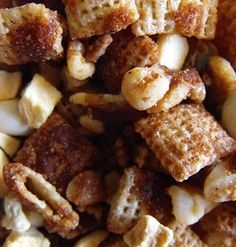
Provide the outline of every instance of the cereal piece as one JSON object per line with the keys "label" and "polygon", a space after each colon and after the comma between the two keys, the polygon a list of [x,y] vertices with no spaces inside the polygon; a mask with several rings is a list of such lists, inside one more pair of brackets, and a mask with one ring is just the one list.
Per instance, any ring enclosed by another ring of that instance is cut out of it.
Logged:
{"label": "cereal piece", "polygon": [[33,78],[29,84],[25,89],[19,102],[19,110],[21,114],[27,122],[29,126],[35,128],[39,128],[47,119],[51,114],[54,108],[62,96],[60,92],[49,82],[44,79],[41,75],[35,74]]}
{"label": "cereal piece", "polygon": [[3,173],[3,168],[7,163],[8,165],[9,161],[7,157],[4,152],[0,149],[0,198],[1,198],[5,197],[8,193],[9,191],[7,186],[4,180]]}
{"label": "cereal piece", "polygon": [[212,164],[217,159],[227,155],[234,150],[236,144],[234,140],[228,136],[226,132],[221,127],[214,119],[204,108],[202,105],[192,104],[181,104],[167,111],[150,115],[137,122],[135,126],[137,132],[141,134],[147,143],[161,163],[177,181],[181,182],[187,179],[191,176],[195,174],[204,167]]}
{"label": "cereal piece", "polygon": [[138,110],[146,110],[150,108],[156,104],[166,93],[168,91],[170,82],[170,78],[166,75],[164,70],[157,64],[156,64],[149,68],[137,67],[126,72],[123,78],[122,83],[121,89],[122,93],[129,104],[134,108]]}
{"label": "cereal piece", "polygon": [[53,59],[54,60],[60,58],[63,52],[63,48],[61,44],[63,31],[59,21],[57,13],[46,8],[45,5],[41,4],[30,3],[23,6],[7,9],[0,9],[0,46],[2,47],[0,55],[0,62],[11,65],[32,62],[36,62]]}
{"label": "cereal piece", "polygon": [[213,210],[207,215],[206,215],[200,223],[202,226],[203,224],[207,225],[207,221],[213,227],[220,233],[236,238],[236,220],[235,209],[236,203],[234,202],[226,202],[228,203],[223,203],[221,204]]}
{"label": "cereal piece", "polygon": [[224,103],[223,105],[222,112],[222,124],[229,134],[231,136],[236,140],[236,117],[235,113],[236,105],[236,89],[228,98]]}
{"label": "cereal piece", "polygon": [[141,217],[135,226],[129,231],[125,233],[123,237],[124,241],[128,244],[129,247],[167,247],[172,239],[173,237],[173,232],[169,228],[162,225],[153,217],[149,215],[146,215]]}
{"label": "cereal piece", "polygon": [[132,26],[132,30],[135,35],[151,35],[165,33],[171,33],[176,32],[185,36],[190,37],[194,36],[200,39],[210,39],[214,38],[216,26],[217,10],[218,0],[205,0],[201,1],[195,0],[174,0],[154,1],[136,0],[137,7],[140,17]]}
{"label": "cereal piece", "polygon": [[16,152],[19,148],[20,146],[20,142],[21,144],[20,140],[17,139],[13,137],[8,135],[1,132],[0,133],[0,148],[8,155],[12,157]]}
{"label": "cereal piece", "polygon": [[105,130],[105,128],[103,122],[99,121],[100,120],[95,119],[90,115],[81,115],[79,121],[81,126],[86,129],[92,133],[97,134],[103,134]]}
{"label": "cereal piece", "polygon": [[[71,230],[75,229],[78,225],[79,221],[79,217],[76,212],[72,209],[71,205],[57,192],[55,187],[43,178],[41,174],[35,172],[29,168],[19,163],[11,163],[4,166],[4,170],[3,172],[5,181],[9,188],[16,196],[21,201],[22,205],[39,213],[44,220],[44,225],[48,230],[50,232],[57,232],[58,234],[62,234]],[[33,192],[33,194],[26,186],[27,181],[30,181],[31,188]]]}
{"label": "cereal piece", "polygon": [[207,177],[204,183],[204,193],[207,198],[212,201],[216,202],[235,201],[236,199],[236,171],[235,167],[236,163],[236,152],[234,152],[231,156],[226,159],[222,161],[219,161]]}
{"label": "cereal piece", "polygon": [[125,30],[114,35],[113,37],[113,41],[106,51],[105,55],[99,60],[96,67],[96,71],[99,77],[105,82],[104,87],[113,93],[119,93],[120,91],[122,78],[127,71],[135,67],[140,67],[151,66],[157,62],[158,52],[158,46],[151,38],[147,36],[137,37],[131,34],[129,30]]}
{"label": "cereal piece", "polygon": [[94,107],[100,109],[104,109],[109,111],[113,111],[119,109],[126,108],[128,104],[127,103],[122,95],[104,94],[98,94],[92,93],[80,92],[70,96],[69,101],[73,104],[78,104],[84,106],[90,107]]}
{"label": "cereal piece", "polygon": [[15,72],[11,73],[6,71],[0,70],[0,100],[3,100],[15,98],[19,90],[19,88],[21,84],[22,74],[19,72]]}
{"label": "cereal piece", "polygon": [[174,236],[173,240],[172,241],[168,247],[206,247],[208,246],[204,243],[202,241],[198,236],[198,235],[193,232],[190,228],[180,224],[174,222],[169,225],[169,228],[173,230]]}
{"label": "cereal piece", "polygon": [[176,70],[180,70],[182,68],[188,53],[189,49],[188,43],[186,38],[178,34],[163,34],[158,37],[157,43],[158,47],[158,60],[159,64],[165,66],[170,69]]}
{"label": "cereal piece", "polygon": [[74,78],[80,80],[84,80],[92,76],[95,71],[95,65],[92,63],[87,62],[84,56],[85,50],[84,46],[83,45],[80,41],[76,40],[69,42],[67,53],[67,62],[69,74]]}
{"label": "cereal piece", "polygon": [[236,243],[236,227],[235,206],[236,206],[235,202],[228,202],[226,203],[222,203],[212,211],[206,215],[194,226],[194,230],[200,235],[204,242],[213,247],[223,246],[226,247],[234,247]]}
{"label": "cereal piece", "polygon": [[9,135],[18,136],[25,136],[29,135],[32,131],[32,130],[23,118],[20,113],[18,107],[19,100],[18,99],[14,99],[12,100],[0,101],[0,108],[1,116],[0,127],[0,131]]}
{"label": "cereal piece", "polygon": [[28,231],[23,233],[12,231],[8,237],[7,238],[3,245],[3,247],[20,247],[24,246],[37,247],[50,247],[50,243],[48,239],[40,232],[35,228],[30,228]]}
{"label": "cereal piece", "polygon": [[4,227],[9,230],[15,231],[18,232],[26,232],[31,227],[31,223],[30,222],[27,218],[22,208],[22,206],[19,200],[12,194],[10,194],[4,198],[4,211],[5,213],[2,219],[1,224]]}
{"label": "cereal piece", "polygon": [[175,217],[177,222],[180,224],[187,225],[185,226],[190,225],[195,223],[199,221],[200,217],[201,218],[210,211],[216,206],[216,204],[208,200],[202,195],[201,191],[191,186],[176,186],[174,185],[169,188],[168,189],[168,194],[171,196],[173,208],[173,213]]}
{"label": "cereal piece", "polygon": [[43,175],[47,180],[55,186],[60,193],[64,193],[67,185],[75,175],[84,170],[94,166],[96,161],[98,158],[98,153],[96,148],[85,138],[76,131],[59,115],[54,114],[48,119],[46,123],[42,126],[26,140],[22,148],[20,149],[15,158],[15,162],[20,162]]}
{"label": "cereal piece", "polygon": [[159,176],[151,171],[144,169],[140,169],[134,166],[125,169],[124,174],[120,180],[120,184],[118,190],[114,196],[111,203],[111,208],[108,216],[107,223],[107,227],[110,232],[119,233],[119,234],[124,233],[135,225],[137,221],[141,216],[149,214],[155,218],[162,223],[165,223],[172,219],[171,210],[171,204],[170,199],[166,193],[165,194],[165,189],[168,183],[168,179],[163,176]]}
{"label": "cereal piece", "polygon": [[65,8],[70,34],[72,39],[81,38],[85,38],[90,37],[95,35],[99,35],[111,32],[116,32],[126,28],[130,24],[138,19],[138,15],[134,0],[126,0],[95,2],[76,0],[65,0]]}
{"label": "cereal piece", "polygon": [[224,102],[236,88],[236,74],[234,70],[229,62],[223,58],[218,56],[211,56],[209,60],[208,64],[212,78],[212,85],[211,83],[212,90],[211,97],[213,97],[214,102],[220,104]]}
{"label": "cereal piece", "polygon": [[171,108],[177,105],[187,98],[189,97],[189,98],[197,103],[201,103],[205,98],[206,94],[206,91],[204,83],[196,69],[186,69],[181,71],[175,72],[170,72],[170,73],[172,77],[170,87],[168,91],[161,100],[158,101],[154,106],[149,109],[148,108],[148,113],[153,113],[162,111],[166,111]]}
{"label": "cereal piece", "polygon": [[108,232],[104,230],[100,230],[93,232],[88,235],[87,235],[78,241],[74,246],[75,247],[98,247],[101,242],[108,236]]}
{"label": "cereal piece", "polygon": [[216,43],[222,55],[228,59],[232,64],[235,70],[236,68],[236,48],[235,44],[236,34],[235,20],[236,16],[236,3],[235,1],[227,0],[221,0],[219,1],[218,12],[218,17],[216,35]]}
{"label": "cereal piece", "polygon": [[100,57],[104,55],[108,47],[112,42],[113,40],[111,35],[110,34],[106,34],[99,37],[91,44],[87,47],[86,48],[85,58],[87,62],[96,63]]}
{"label": "cereal piece", "polygon": [[66,192],[66,198],[70,201],[74,203],[75,205],[83,207],[104,201],[105,201],[106,197],[105,185],[104,185],[101,174],[100,172],[91,170],[87,170],[82,172],[73,178],[69,184],[68,184]]}

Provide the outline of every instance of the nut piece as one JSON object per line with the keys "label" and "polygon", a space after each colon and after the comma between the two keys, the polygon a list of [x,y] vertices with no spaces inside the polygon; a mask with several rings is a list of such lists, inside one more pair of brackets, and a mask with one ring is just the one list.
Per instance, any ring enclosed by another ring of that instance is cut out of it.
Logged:
{"label": "nut piece", "polygon": [[104,201],[106,199],[106,195],[105,186],[102,179],[100,172],[91,170],[87,170],[74,177],[67,187],[66,196],[67,199],[72,202],[78,206],[84,207],[90,205]]}
{"label": "nut piece", "polygon": [[29,126],[34,128],[38,128],[45,122],[52,112],[54,108],[60,99],[62,94],[54,87],[53,87],[51,83],[47,81],[39,74],[35,74],[32,80],[29,84],[25,89],[19,102],[19,108],[20,112],[27,122]]}
{"label": "nut piece", "polygon": [[18,232],[24,232],[28,230],[30,228],[31,224],[29,220],[27,218],[22,208],[22,206],[19,200],[12,194],[10,194],[4,198],[4,210],[5,214],[2,220],[2,226],[9,230],[15,231]]}
{"label": "nut piece", "polygon": [[101,242],[108,237],[108,232],[104,230],[99,230],[94,232],[93,232],[87,235],[78,241],[74,246],[75,247],[98,247]]}
{"label": "nut piece", "polygon": [[167,227],[166,227],[161,224],[153,217],[149,215],[144,215],[146,216],[141,217],[137,223],[131,230],[126,233],[125,233],[123,238],[126,243],[127,243],[129,247],[167,247],[173,237],[173,233],[172,230]]}
{"label": "nut piece", "polygon": [[[76,212],[72,209],[71,205],[57,192],[55,187],[43,178],[41,174],[35,172],[29,168],[19,163],[11,163],[4,166],[4,170],[3,172],[5,181],[11,191],[14,192],[16,197],[18,197],[23,206],[24,206],[39,213],[44,220],[44,225],[48,230],[50,232],[56,232],[62,236],[69,231],[75,229],[78,225],[79,221],[79,217]],[[26,187],[26,184],[29,180],[33,193]]]}
{"label": "nut piece", "polygon": [[95,119],[90,115],[82,115],[79,120],[81,126],[86,129],[92,133],[96,134],[100,134],[104,133],[105,129],[103,122],[99,121],[100,120]]}
{"label": "nut piece", "polygon": [[236,199],[236,169],[234,168],[236,164],[236,151],[232,156],[227,158],[226,160],[220,161],[219,161],[211,172],[207,177],[204,183],[204,193],[207,198],[212,201],[216,202],[235,201]]}
{"label": "nut piece", "polygon": [[3,247],[20,247],[24,246],[37,247],[50,247],[50,243],[48,239],[40,232],[35,228],[30,228],[27,232],[21,233],[12,231],[4,243]]}
{"label": "nut piece", "polygon": [[158,60],[159,64],[165,66],[170,69],[176,70],[180,70],[182,67],[184,63],[188,53],[189,49],[188,43],[186,38],[178,34],[163,34],[158,37],[157,46],[158,44]]}
{"label": "nut piece", "polygon": [[79,92],[70,96],[69,101],[73,104],[78,104],[83,106],[94,107],[100,109],[104,109],[110,111],[112,111],[118,109],[127,108],[128,105],[123,96],[120,94],[115,95],[111,94],[97,94],[93,93]]}
{"label": "nut piece", "polygon": [[12,157],[16,152],[19,149],[20,145],[20,140],[17,139],[1,132],[0,133],[0,148],[3,149],[4,152],[8,155]]}
{"label": "nut piece", "polygon": [[172,199],[173,211],[174,217],[175,215],[176,221],[180,224],[187,225],[191,225],[199,221],[200,217],[201,218],[210,211],[216,206],[216,204],[210,201],[203,196],[200,191],[199,192],[196,188],[184,186],[176,186],[174,185],[169,188],[168,187],[168,192]]}
{"label": "nut piece", "polygon": [[187,69],[176,72],[172,71],[168,72],[171,74],[171,82],[170,87],[168,91],[161,100],[158,101],[154,106],[149,109],[148,108],[148,113],[153,113],[162,111],[166,111],[171,108],[177,105],[187,98],[189,97],[189,98],[197,103],[201,103],[205,98],[206,94],[206,91],[204,83],[201,78],[197,70],[193,69]]}
{"label": "nut piece", "polygon": [[7,157],[4,152],[0,149],[0,198],[4,198],[8,193],[8,191],[9,191],[7,186],[4,180],[3,172],[3,168],[7,163],[8,165],[9,161]]}
{"label": "nut piece", "polygon": [[15,98],[18,92],[19,88],[21,84],[22,75],[20,72],[8,73],[10,72],[0,70],[0,89],[1,87],[0,94],[0,100],[3,100]]}
{"label": "nut piece", "polygon": [[136,67],[127,72],[124,76],[121,89],[122,93],[129,104],[134,108],[138,110],[146,110],[150,108],[156,104],[160,99],[162,99],[165,94],[169,88],[170,80],[165,74],[164,70],[156,64],[149,68]]}
{"label": "nut piece", "polygon": [[84,56],[85,50],[84,46],[83,45],[80,41],[76,40],[72,41],[71,40],[68,47],[67,56],[67,62],[69,73],[70,75],[76,79],[80,80],[84,80],[90,77],[94,74],[95,70],[95,65],[92,63],[87,62]]}
{"label": "nut piece", "polygon": [[0,108],[1,116],[0,127],[0,131],[6,134],[16,136],[25,136],[29,134],[32,130],[21,115],[19,111],[18,106],[19,101],[18,99],[14,99],[12,100],[8,100],[0,101]]}
{"label": "nut piece", "polygon": [[222,110],[222,124],[229,134],[231,136],[236,140],[236,116],[235,112],[236,106],[236,89],[235,92],[232,93],[224,103]]}
{"label": "nut piece", "polygon": [[229,62],[223,58],[218,56],[212,56],[209,60],[208,64],[212,77],[213,77],[211,81],[212,81],[211,88],[212,86],[212,93],[211,98],[212,96],[216,103],[220,104],[224,102],[230,95],[232,92],[236,90],[236,74],[233,68]]}

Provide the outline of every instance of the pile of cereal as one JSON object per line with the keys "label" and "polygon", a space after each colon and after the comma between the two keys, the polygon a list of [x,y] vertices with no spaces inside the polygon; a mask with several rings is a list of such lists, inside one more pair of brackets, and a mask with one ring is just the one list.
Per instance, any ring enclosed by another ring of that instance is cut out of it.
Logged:
{"label": "pile of cereal", "polygon": [[225,0],[156,0],[1,0],[0,6],[0,245],[4,247],[201,247],[236,247],[236,44],[236,1]]}

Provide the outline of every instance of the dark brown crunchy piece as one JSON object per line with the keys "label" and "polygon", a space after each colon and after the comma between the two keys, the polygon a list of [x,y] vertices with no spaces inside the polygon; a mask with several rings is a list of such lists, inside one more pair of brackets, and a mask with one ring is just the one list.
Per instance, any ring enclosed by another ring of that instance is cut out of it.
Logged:
{"label": "dark brown crunchy piece", "polygon": [[236,48],[235,44],[236,34],[236,27],[235,23],[236,15],[236,3],[235,1],[227,0],[221,0],[219,1],[218,14],[218,19],[216,33],[216,43],[222,55],[226,57],[232,64],[234,68],[235,70],[236,68]]}
{"label": "dark brown crunchy piece", "polygon": [[157,220],[164,224],[168,223],[172,219],[171,208],[171,203],[170,198],[165,192],[165,188],[171,184],[170,180],[164,175],[158,175],[150,171],[145,169],[141,169],[137,167],[133,166],[125,169],[124,175],[122,176],[118,190],[114,196],[112,200],[111,207],[108,217],[107,222],[107,227],[110,232],[121,234],[132,228],[140,217],[144,215],[150,215],[154,216]]}
{"label": "dark brown crunchy piece", "polygon": [[236,202],[227,202],[221,204],[214,209],[209,213],[203,217],[203,219],[197,224],[199,228],[206,229],[205,225],[210,225],[215,228],[214,229],[220,233],[221,233],[225,234],[234,238],[236,238],[236,213],[235,215]]}
{"label": "dark brown crunchy piece", "polygon": [[95,162],[98,157],[96,148],[86,138],[82,136],[67,123],[60,115],[54,114],[34,133],[26,140],[22,148],[18,152],[15,158],[15,161],[20,162],[38,172],[42,174],[50,182],[56,187],[58,191],[64,193],[67,185],[75,175],[84,170],[94,166]]}
{"label": "dark brown crunchy piece", "polygon": [[97,73],[100,78],[104,80],[106,89],[110,90],[111,92],[118,93],[120,92],[121,84],[124,74],[129,70],[135,67],[140,66],[150,66],[156,63],[158,54],[157,45],[152,39],[147,36],[137,37],[135,35],[131,34],[129,30],[125,30],[113,36],[113,42],[108,48],[104,56],[98,61],[97,68]]}
{"label": "dark brown crunchy piece", "polygon": [[137,20],[138,16],[136,6],[134,0],[123,0],[125,1],[117,0],[96,1],[80,0],[64,0],[67,19],[71,37],[72,39],[81,38],[85,38],[93,36],[98,35],[119,31],[125,28],[132,23]]}
{"label": "dark brown crunchy piece", "polygon": [[142,135],[145,140],[162,164],[176,180],[180,182],[187,179],[191,176],[195,174],[204,167],[210,165],[219,158],[226,156],[235,149],[236,143],[223,129],[210,114],[206,111],[202,105],[192,104],[182,104],[172,108],[168,111],[149,115],[136,123],[136,131]]}
{"label": "dark brown crunchy piece", "polygon": [[103,55],[105,54],[107,47],[111,44],[113,40],[111,36],[112,35],[107,34],[105,35],[103,35],[97,38],[90,44],[86,47],[86,51],[85,56],[86,61],[89,62],[96,63],[99,58]]}
{"label": "dark brown crunchy piece", "polygon": [[55,60],[61,58],[63,52],[63,48],[61,44],[63,31],[57,13],[48,9],[42,4],[37,4],[31,3],[23,6],[7,9],[0,9],[0,45],[1,49],[0,56],[0,62],[11,65],[20,64],[31,62],[36,62],[54,59]]}

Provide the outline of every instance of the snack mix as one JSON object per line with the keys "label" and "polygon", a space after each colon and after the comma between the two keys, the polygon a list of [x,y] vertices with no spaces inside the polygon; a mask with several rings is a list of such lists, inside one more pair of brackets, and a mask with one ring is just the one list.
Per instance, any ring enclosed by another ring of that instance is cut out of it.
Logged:
{"label": "snack mix", "polygon": [[0,7],[0,246],[9,247],[236,247],[236,42],[236,0],[0,0]]}

